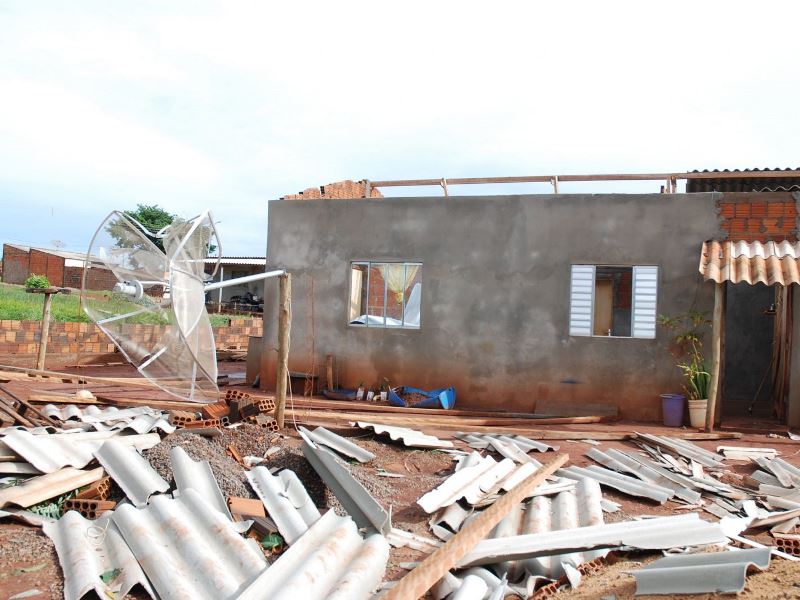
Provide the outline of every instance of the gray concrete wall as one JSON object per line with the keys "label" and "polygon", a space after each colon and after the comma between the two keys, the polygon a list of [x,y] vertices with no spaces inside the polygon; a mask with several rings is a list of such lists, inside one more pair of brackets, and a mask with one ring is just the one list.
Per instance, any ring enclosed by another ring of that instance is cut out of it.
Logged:
{"label": "gray concrete wall", "polygon": [[[533,411],[538,401],[611,403],[619,406],[624,418],[660,420],[660,393],[681,391],[681,379],[669,351],[668,335],[659,330],[657,340],[571,337],[568,333],[571,264],[659,265],[658,313],[675,314],[695,306],[711,311],[714,285],[703,282],[697,270],[702,241],[721,236],[712,194],[647,195],[550,195],[352,200],[272,201],[269,206],[268,264],[285,267],[293,274],[293,307],[290,370],[310,370],[313,361],[317,372],[324,375],[324,356],[335,355],[339,385],[347,387],[389,379],[392,384],[429,388],[456,385],[458,406]],[[421,330],[393,330],[347,326],[349,263],[355,260],[422,261],[423,265]],[[276,280],[269,280],[265,294],[265,366],[262,381],[273,386],[276,330]]]}

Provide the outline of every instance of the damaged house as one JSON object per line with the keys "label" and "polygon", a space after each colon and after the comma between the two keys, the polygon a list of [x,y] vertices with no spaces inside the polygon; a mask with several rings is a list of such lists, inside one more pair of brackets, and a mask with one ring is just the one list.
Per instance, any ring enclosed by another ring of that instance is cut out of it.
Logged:
{"label": "damaged house", "polygon": [[[459,408],[564,414],[610,405],[625,419],[652,421],[661,419],[660,394],[682,391],[669,333],[657,324],[659,315],[678,315],[694,308],[712,316],[717,302],[718,343],[711,343],[710,326],[704,350],[709,369],[719,356],[717,417],[755,414],[800,426],[800,320],[798,218],[800,171],[687,172],[665,175],[667,194],[551,194],[484,196],[455,196],[435,197],[384,198],[374,189],[385,182],[351,184],[347,194],[304,194],[270,202],[267,262],[292,272],[291,372],[318,376],[317,390],[323,389],[326,356],[334,356],[336,387],[378,386],[381,382],[427,389],[455,386]],[[276,368],[276,305],[265,306],[263,342],[252,346],[263,389],[274,388]],[[687,193],[675,193],[677,179],[687,179]],[[272,279],[263,296],[276,298]]]}

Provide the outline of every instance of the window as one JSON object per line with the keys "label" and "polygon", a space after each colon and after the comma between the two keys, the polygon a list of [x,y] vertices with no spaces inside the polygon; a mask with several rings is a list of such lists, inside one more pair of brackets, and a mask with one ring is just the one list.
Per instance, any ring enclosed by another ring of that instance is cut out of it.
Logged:
{"label": "window", "polygon": [[352,262],[350,272],[350,290],[348,306],[348,322],[354,326],[419,329],[420,325],[421,290],[422,267],[421,263],[403,262]]}
{"label": "window", "polygon": [[655,338],[658,266],[613,266],[573,265],[571,274],[570,319],[569,331],[571,336],[589,336]]}

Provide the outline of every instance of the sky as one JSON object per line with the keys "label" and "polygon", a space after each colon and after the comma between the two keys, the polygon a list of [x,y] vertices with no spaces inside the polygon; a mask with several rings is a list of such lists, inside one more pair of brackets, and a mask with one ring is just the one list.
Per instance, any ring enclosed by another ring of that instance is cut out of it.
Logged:
{"label": "sky", "polygon": [[[217,2],[0,0],[0,241],[47,247],[57,241],[69,250],[85,251],[96,227],[110,211],[154,203],[185,218],[212,209],[226,256],[265,254],[269,200],[338,180],[683,171],[710,168],[800,167],[800,83],[796,36],[800,5],[795,2],[415,2]],[[659,182],[560,185],[561,192],[658,191]],[[452,187],[450,194],[551,192],[546,184]],[[391,188],[386,195],[442,195],[438,188]]]}

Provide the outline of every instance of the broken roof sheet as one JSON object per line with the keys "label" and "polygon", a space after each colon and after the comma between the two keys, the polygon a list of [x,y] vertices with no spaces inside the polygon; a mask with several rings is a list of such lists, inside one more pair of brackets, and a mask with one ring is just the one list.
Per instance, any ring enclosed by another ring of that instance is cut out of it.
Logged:
{"label": "broken roof sheet", "polygon": [[229,509],[211,469],[208,461],[193,461],[182,447],[174,446],[170,452],[173,475],[178,493],[183,493],[190,488],[194,489],[210,504],[227,516],[231,518]]}
{"label": "broken roof sheet", "polygon": [[474,453],[460,463],[456,471],[437,487],[421,497],[417,502],[427,513],[432,513],[441,508],[449,506],[463,498],[470,505],[481,505],[502,490],[509,491],[538,469],[537,465],[532,462],[526,462],[519,464],[508,458],[496,462],[491,456],[482,457]]}
{"label": "broken roof sheet", "polygon": [[720,525],[701,520],[696,512],[683,515],[655,518],[540,533],[482,540],[458,562],[461,567],[524,559],[561,553],[580,552],[593,549],[623,547],[631,547],[643,549],[665,549],[679,547],[724,543],[728,540]]}
{"label": "broken roof sheet", "polygon": [[763,571],[769,567],[771,548],[755,548],[751,549],[667,556],[649,564],[643,568],[630,572],[636,579],[636,595],[656,594],[739,593],[744,589],[748,567],[753,566]]}
{"label": "broken roof sheet", "polygon": [[241,594],[239,600],[333,600],[365,600],[372,597],[372,593],[383,577],[389,555],[389,545],[381,534],[374,534],[362,539],[352,518],[338,516],[330,509],[294,544]]}
{"label": "broken roof sheet", "polygon": [[21,484],[0,490],[0,508],[12,504],[23,507],[27,507],[71,491],[99,480],[105,475],[102,467],[91,470],[81,470],[70,467],[66,467],[57,471],[29,479]]}
{"label": "broken roof sheet", "polygon": [[359,428],[366,429],[372,429],[377,434],[386,434],[394,441],[402,440],[403,444],[410,447],[437,448],[451,448],[455,445],[449,440],[443,440],[416,430],[407,428],[372,423],[368,422],[359,421],[355,423]]}
{"label": "broken roof sheet", "polygon": [[305,457],[336,497],[347,512],[355,521],[359,528],[373,529],[385,535],[391,530],[391,518],[389,513],[374,499],[366,488],[357,480],[353,476],[349,469],[339,460],[335,454],[323,446],[317,446],[308,439],[304,439],[301,448]]}
{"label": "broken roof sheet", "polygon": [[112,439],[105,442],[99,450],[93,454],[96,458],[135,506],[143,506],[151,495],[157,492],[165,492],[169,490],[170,486],[141,455],[132,448]]}
{"label": "broken roof sheet", "polygon": [[[43,532],[54,541],[64,577],[64,600],[79,600],[93,589],[99,598],[123,597],[138,583],[153,597],[152,588],[133,554],[114,524],[108,522],[112,513],[107,513],[95,521],[88,520],[75,511],[69,511],[59,520],[44,524]],[[119,575],[106,582],[100,577],[105,573],[119,569]]]}
{"label": "broken roof sheet", "polygon": [[312,431],[300,426],[299,430],[304,433],[316,443],[326,446],[344,455],[355,459],[362,463],[369,462],[375,458],[375,454],[362,448],[355,443],[330,431],[323,427],[317,427]]}
{"label": "broken roof sheet", "polygon": [[42,472],[51,473],[67,466],[79,468],[86,466],[93,458],[93,453],[108,439],[116,437],[119,444],[144,449],[151,448],[160,442],[159,434],[128,435],[124,436],[114,432],[83,432],[35,435],[25,431],[15,430],[8,433],[2,439],[3,444]]}
{"label": "broken roof sheet", "polygon": [[512,435],[469,433],[457,432],[455,437],[468,443],[471,448],[476,449],[485,449],[491,447],[491,440],[498,440],[505,444],[512,444],[518,447],[521,451],[526,453],[531,451],[544,452],[552,450],[557,451],[559,447],[550,445],[542,442],[530,439],[521,435]]}
{"label": "broken roof sheet", "polygon": [[292,544],[306,532],[310,526],[320,518],[320,513],[313,503],[301,481],[293,471],[286,469],[282,470],[278,475],[273,476],[266,467],[258,466],[245,473],[249,483],[261,500],[269,515],[288,544]]}
{"label": "broken roof sheet", "polygon": [[231,521],[208,503],[194,489],[187,489],[178,499],[171,499],[164,495],[155,495],[147,506],[139,509],[125,503],[115,510],[112,518],[160,598],[191,598],[201,600],[223,600],[236,598],[268,565],[255,540],[242,538]]}

